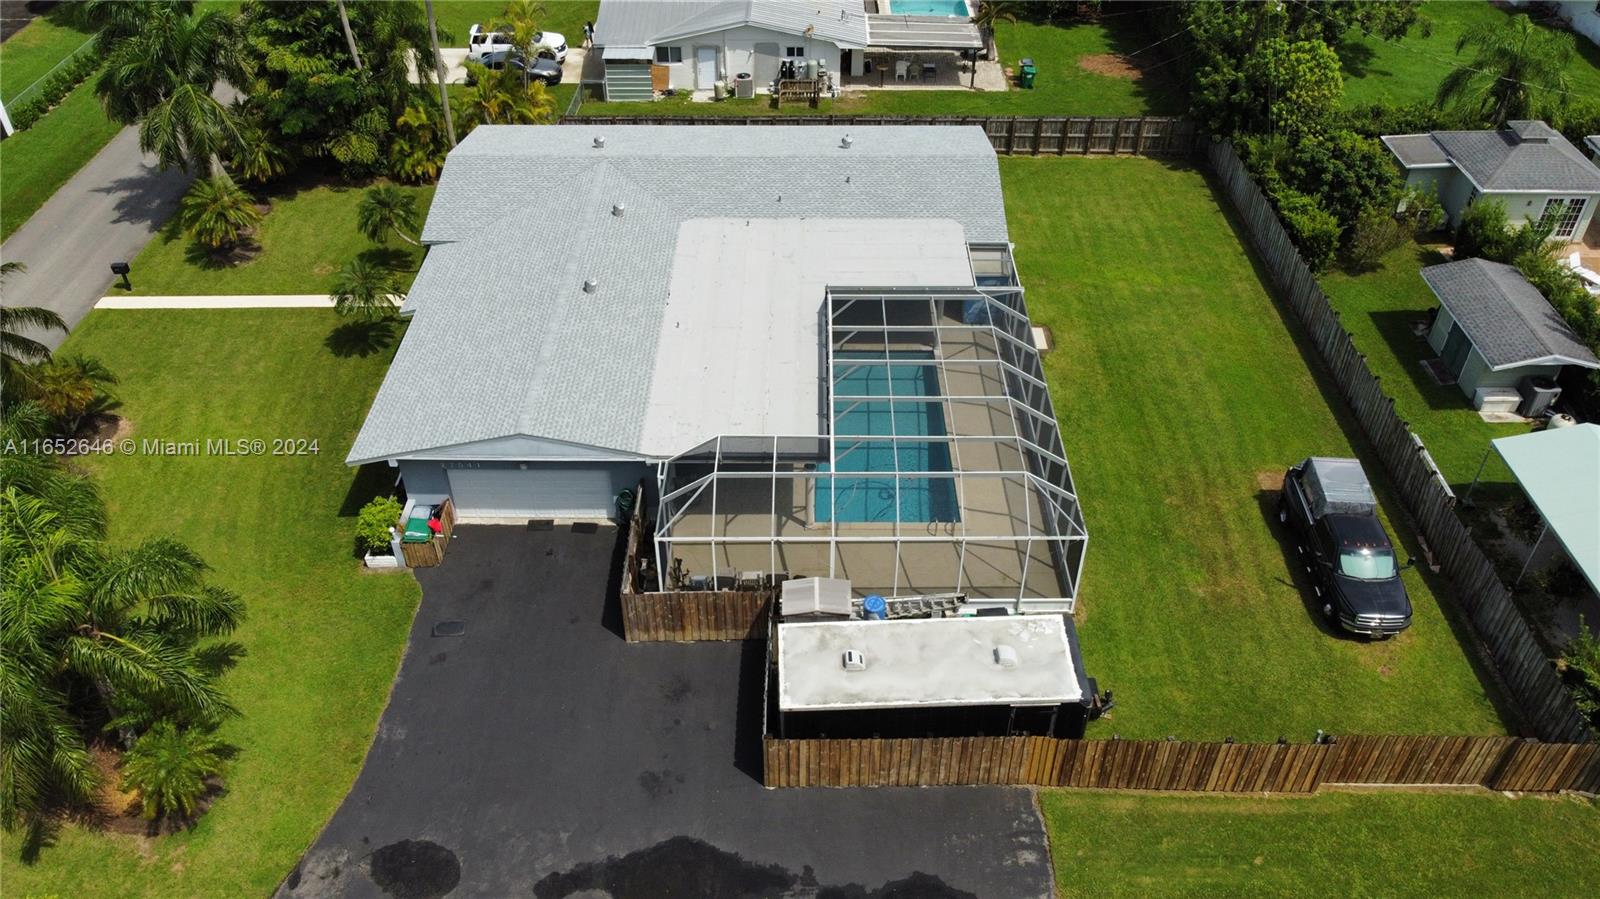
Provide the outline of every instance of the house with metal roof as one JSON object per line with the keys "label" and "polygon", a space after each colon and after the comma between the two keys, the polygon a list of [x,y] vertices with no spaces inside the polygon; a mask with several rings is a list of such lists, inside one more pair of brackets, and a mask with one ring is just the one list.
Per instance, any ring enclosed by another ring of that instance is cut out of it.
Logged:
{"label": "house with metal roof", "polygon": [[662,89],[712,91],[718,83],[765,94],[788,66],[793,65],[798,77],[828,79],[864,73],[867,47],[894,49],[976,50],[984,46],[967,0],[666,0],[602,0],[596,21],[594,45],[603,63],[603,90],[607,100],[649,100]]}
{"label": "house with metal roof", "polygon": [[1429,345],[1439,354],[1444,368],[1477,409],[1502,404],[1526,416],[1541,413],[1560,392],[1556,380],[1566,366],[1600,369],[1600,359],[1575,335],[1560,314],[1514,266],[1473,258],[1423,268],[1421,275],[1441,303],[1428,336]]}
{"label": "house with metal roof", "polygon": [[1600,203],[1600,168],[1558,132],[1542,121],[1511,121],[1503,129],[1474,131],[1437,131],[1424,134],[1386,135],[1381,138],[1405,173],[1407,184],[1435,192],[1452,226],[1459,224],[1461,214],[1471,205],[1486,199],[1502,203],[1512,224],[1542,220],[1550,222],[1554,239],[1580,240]]}
{"label": "house with metal roof", "polygon": [[1008,242],[997,160],[982,128],[933,126],[773,129],[726,126],[480,126],[447,157],[421,238],[429,249],[401,313],[412,321],[346,461],[395,466],[413,502],[452,500],[463,522],[609,518],[620,492],[645,482],[655,514],[655,561],[662,585],[691,588],[745,579],[812,576],[849,579],[858,597],[964,593],[974,605],[1070,612],[1087,537]]}

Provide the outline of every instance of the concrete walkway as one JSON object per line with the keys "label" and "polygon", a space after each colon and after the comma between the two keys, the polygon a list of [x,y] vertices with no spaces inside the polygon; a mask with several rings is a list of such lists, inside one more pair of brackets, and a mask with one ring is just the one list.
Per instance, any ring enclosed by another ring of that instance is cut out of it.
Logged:
{"label": "concrete walkway", "polygon": [[216,309],[334,308],[334,298],[327,295],[196,295],[162,296],[113,296],[104,296],[94,305],[96,309]]}
{"label": "concrete walkway", "polygon": [[[0,247],[0,260],[22,262],[28,271],[6,278],[4,301],[7,305],[44,307],[59,313],[69,327],[74,327],[99,301],[114,278],[108,267],[114,261],[131,261],[173,213],[191,178],[178,170],[159,172],[153,158],[140,153],[136,127],[125,128],[51,197],[39,210]],[[30,334],[54,350],[65,338],[64,334]]]}

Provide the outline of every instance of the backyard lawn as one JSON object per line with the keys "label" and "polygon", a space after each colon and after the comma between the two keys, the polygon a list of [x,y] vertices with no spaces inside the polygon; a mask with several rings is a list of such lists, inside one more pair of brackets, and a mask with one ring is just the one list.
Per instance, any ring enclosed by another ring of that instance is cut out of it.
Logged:
{"label": "backyard lawn", "polygon": [[[1337,733],[1500,733],[1504,727],[1436,594],[1444,582],[1417,569],[1404,576],[1416,610],[1413,628],[1389,642],[1371,643],[1331,635],[1293,576],[1292,549],[1279,539],[1275,496],[1285,467],[1309,455],[1350,455],[1357,430],[1328,386],[1314,377],[1281,312],[1269,296],[1202,173],[1182,165],[1146,159],[1000,159],[1011,235],[1032,318],[1053,331],[1056,347],[1043,358],[1091,537],[1077,616],[1087,672],[1116,694],[1117,708],[1090,736],[1309,740],[1318,728]],[[1397,529],[1402,551],[1420,555],[1410,531]]]}
{"label": "backyard lawn", "polygon": [[20,863],[11,839],[0,864],[6,896],[267,896],[291,868],[347,792],[363,760],[401,654],[420,590],[409,575],[366,575],[352,553],[356,478],[342,462],[391,354],[337,355],[324,344],[339,320],[322,310],[102,311],[91,312],[63,349],[97,356],[122,379],[118,392],[134,439],[305,438],[319,441],[317,455],[236,457],[111,455],[88,460],[108,497],[114,542],[171,534],[197,551],[215,569],[211,580],[240,594],[249,618],[237,636],[249,652],[225,681],[242,714],[222,734],[240,750],[226,773],[227,792],[191,831],[154,840],[66,827],[32,866]]}
{"label": "backyard lawn", "polygon": [[1593,801],[1570,797],[1506,797],[1480,794],[1325,793],[1310,797],[1233,797],[1051,791],[1041,791],[1040,802],[1049,833],[1059,896],[1169,896],[1576,896],[1600,894],[1600,809]]}
{"label": "backyard lawn", "polygon": [[34,18],[0,45],[0,100],[10,106],[20,95],[91,38],[92,34],[65,22],[69,9],[57,6]]}
{"label": "backyard lawn", "polygon": [[[132,262],[133,295],[254,294],[307,294],[331,292],[336,273],[346,263],[364,253],[398,270],[407,286],[421,260],[421,250],[391,236],[386,248],[373,245],[356,227],[356,209],[366,185],[318,182],[283,185],[272,190],[271,208],[258,230],[259,255],[238,265],[218,265],[172,222]],[[425,217],[434,189],[432,185],[401,188],[417,196],[419,214]]]}
{"label": "backyard lawn", "polygon": [[1001,62],[1014,68],[1022,57],[1032,57],[1039,68],[1037,86],[1031,90],[1014,89],[1005,92],[868,90],[855,92],[837,101],[823,101],[816,110],[799,103],[774,111],[766,99],[695,103],[675,99],[636,103],[584,102],[580,113],[590,115],[713,115],[717,116],[847,114],[925,116],[956,115],[1066,115],[1089,116],[1173,115],[1182,113],[1186,104],[1163,68],[1143,73],[1117,64],[1117,54],[1132,52],[1150,41],[1120,16],[1100,22],[1057,26],[1026,22],[997,24],[996,41]]}
{"label": "backyard lawn", "polygon": [[[1377,103],[1401,104],[1419,101],[1432,102],[1439,83],[1456,65],[1470,62],[1474,51],[1466,48],[1459,57],[1455,53],[1455,42],[1466,29],[1481,22],[1499,26],[1524,10],[1503,9],[1483,0],[1444,2],[1437,0],[1424,4],[1421,15],[1431,22],[1431,34],[1424,36],[1422,27],[1414,27],[1411,34],[1399,41],[1355,37],[1337,48],[1345,69],[1345,105],[1359,106]],[[1582,36],[1574,36],[1576,53],[1567,71],[1573,98],[1600,96],[1600,48]]]}
{"label": "backyard lawn", "polygon": [[[1390,397],[1394,398],[1396,411],[1409,422],[1458,494],[1465,491],[1477,473],[1491,439],[1528,432],[1528,426],[1519,424],[1491,424],[1483,421],[1457,386],[1440,386],[1421,366],[1422,360],[1437,357],[1424,338],[1413,333],[1413,326],[1427,320],[1427,311],[1439,303],[1420,275],[1421,267],[1446,261],[1436,248],[1409,242],[1388,255],[1377,270],[1356,275],[1335,271],[1321,277],[1320,284]],[[1485,484],[1511,484],[1510,474],[1503,465],[1491,464],[1483,469]]]}
{"label": "backyard lawn", "polygon": [[0,239],[7,238],[50,198],[56,190],[92,158],[121,130],[121,126],[108,119],[95,96],[92,77],[68,94],[64,100],[42,117],[30,128],[0,142]]}

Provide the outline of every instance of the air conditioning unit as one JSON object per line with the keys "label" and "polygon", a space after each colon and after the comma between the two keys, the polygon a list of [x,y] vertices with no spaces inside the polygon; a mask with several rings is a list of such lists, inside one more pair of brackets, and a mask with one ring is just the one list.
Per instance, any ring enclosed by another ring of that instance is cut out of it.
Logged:
{"label": "air conditioning unit", "polygon": [[1561,393],[1561,389],[1550,376],[1530,376],[1519,381],[1518,390],[1522,400],[1517,413],[1527,418],[1536,418],[1545,414]]}

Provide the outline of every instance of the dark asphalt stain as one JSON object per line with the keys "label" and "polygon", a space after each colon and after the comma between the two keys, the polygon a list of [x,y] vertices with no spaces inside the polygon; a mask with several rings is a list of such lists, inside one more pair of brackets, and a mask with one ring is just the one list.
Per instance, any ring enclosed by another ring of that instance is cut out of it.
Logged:
{"label": "dark asphalt stain", "polygon": [[675,774],[671,770],[647,771],[640,774],[637,781],[650,800],[655,800],[674,792],[673,784],[683,784],[686,778],[681,774]]}
{"label": "dark asphalt stain", "polygon": [[951,887],[936,876],[918,872],[873,890],[857,884],[819,888],[811,865],[798,875],[778,865],[761,865],[692,837],[679,836],[627,855],[579,865],[568,871],[549,874],[533,886],[535,899],[561,899],[588,891],[600,891],[612,899],[774,899],[801,895],[824,899],[979,899],[975,894]]}
{"label": "dark asphalt stain", "polygon": [[430,665],[436,665],[444,663],[447,658],[447,653],[441,652],[430,656],[428,663]]}
{"label": "dark asphalt stain", "polygon": [[393,899],[439,899],[449,894],[460,883],[461,869],[455,853],[439,844],[424,840],[405,840],[381,847],[372,853],[370,861],[370,876],[379,888]]}
{"label": "dark asphalt stain", "polygon": [[285,880],[285,884],[291,892],[298,887],[301,881],[302,873],[301,865],[296,865]]}
{"label": "dark asphalt stain", "polygon": [[689,680],[682,675],[676,675],[661,686],[661,695],[664,701],[675,704],[681,702],[693,694],[692,686]]}

